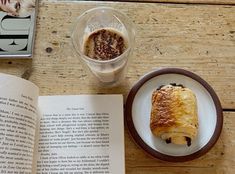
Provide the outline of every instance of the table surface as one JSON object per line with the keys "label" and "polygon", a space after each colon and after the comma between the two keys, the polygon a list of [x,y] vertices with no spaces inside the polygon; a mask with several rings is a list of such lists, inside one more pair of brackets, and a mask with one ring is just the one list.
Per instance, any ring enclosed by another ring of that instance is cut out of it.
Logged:
{"label": "table surface", "polygon": [[[130,2],[154,2],[169,3],[188,3],[203,4],[227,4],[234,5],[235,3],[235,1],[233,0],[117,0],[115,1]],[[63,0],[59,0],[57,1],[61,1]]]}
{"label": "table surface", "polygon": [[[235,6],[231,5],[183,4],[166,3],[112,2],[96,2],[52,1],[42,0],[40,3],[37,23],[37,27],[34,56],[32,60],[23,59],[21,60],[10,59],[0,60],[0,72],[16,75],[28,79],[40,87],[40,95],[60,95],[79,94],[114,93],[123,94],[125,98],[131,88],[138,79],[145,74],[155,69],[167,67],[176,67],[185,69],[194,72],[203,78],[212,86],[219,97],[224,111],[224,125],[222,133],[216,145],[205,155],[192,161],[181,163],[172,163],[161,161],[150,156],[135,144],[127,130],[125,132],[126,173],[131,174],[146,173],[151,174],[162,173],[166,174],[175,173],[198,173],[202,174],[213,173],[222,173],[231,174],[235,173],[235,130],[234,126],[235,118]],[[72,27],[77,16],[86,10],[97,6],[108,6],[113,7],[127,14],[134,23],[137,31],[136,38],[136,44],[128,72],[126,81],[117,87],[107,89],[99,87],[87,76],[78,58],[73,52],[70,38]]]}

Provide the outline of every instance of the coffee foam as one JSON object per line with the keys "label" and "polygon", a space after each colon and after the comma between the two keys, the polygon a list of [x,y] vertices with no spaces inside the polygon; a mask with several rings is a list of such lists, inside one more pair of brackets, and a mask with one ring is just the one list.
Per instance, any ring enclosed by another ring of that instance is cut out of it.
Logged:
{"label": "coffee foam", "polygon": [[84,44],[84,54],[90,58],[97,60],[104,61],[113,59],[121,55],[127,48],[127,39],[119,32],[114,29],[107,28],[103,28],[95,31],[91,33],[85,41]]}

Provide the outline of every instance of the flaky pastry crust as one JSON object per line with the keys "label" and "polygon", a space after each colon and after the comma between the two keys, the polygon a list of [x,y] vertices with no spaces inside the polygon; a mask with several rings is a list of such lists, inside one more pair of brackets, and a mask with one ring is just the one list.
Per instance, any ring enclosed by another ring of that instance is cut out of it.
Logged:
{"label": "flaky pastry crust", "polygon": [[186,144],[189,146],[191,145],[191,141],[196,137],[198,130],[198,123],[197,104],[196,97],[194,93],[190,89],[186,88],[181,85],[166,85],[154,91],[152,95],[152,105],[150,121],[150,128],[154,135],[155,135],[166,141],[167,143],[182,144]]}

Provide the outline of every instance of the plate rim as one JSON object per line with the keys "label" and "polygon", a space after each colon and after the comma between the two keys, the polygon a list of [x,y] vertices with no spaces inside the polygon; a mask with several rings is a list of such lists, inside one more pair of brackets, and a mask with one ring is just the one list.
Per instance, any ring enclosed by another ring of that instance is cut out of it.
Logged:
{"label": "plate rim", "polygon": [[[145,75],[133,86],[129,92],[125,105],[125,114],[124,112],[125,120],[126,124],[130,134],[137,144],[145,151],[152,156],[161,160],[171,162],[183,162],[192,160],[200,157],[208,152],[215,144],[220,136],[222,130],[223,124],[223,112],[221,104],[219,99],[213,88],[203,79],[199,76],[190,71],[184,69],[178,68],[164,68],[162,69],[156,70],[149,73]],[[191,154],[182,156],[173,156],[164,154],[152,148],[143,140],[142,139],[135,128],[134,123],[132,117],[132,105],[136,95],[139,90],[146,82],[155,77],[160,75],[164,75],[166,74],[176,74],[183,75],[192,79],[196,81],[202,85],[208,92],[212,98],[216,111],[216,117],[217,115],[215,130],[212,136],[206,145],[197,151]]]}

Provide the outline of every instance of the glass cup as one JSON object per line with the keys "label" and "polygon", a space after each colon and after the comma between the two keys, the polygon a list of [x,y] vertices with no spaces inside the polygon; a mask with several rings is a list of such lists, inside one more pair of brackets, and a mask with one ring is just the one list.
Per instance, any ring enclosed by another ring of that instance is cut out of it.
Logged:
{"label": "glass cup", "polygon": [[[91,9],[85,12],[80,16],[78,18],[72,33],[72,40],[73,46],[77,54],[78,54],[89,73],[97,80],[98,84],[106,86],[115,86],[121,82],[124,78],[128,63],[133,50],[134,45],[135,41],[135,31],[132,23],[127,16],[120,12],[112,8],[106,7],[99,7],[97,8]],[[112,30],[116,32],[121,34],[124,39],[126,43],[126,48],[124,52],[119,56],[109,60],[99,60],[91,58],[85,55],[84,51],[85,47],[85,43],[90,35],[96,31],[100,30],[105,29]]]}

